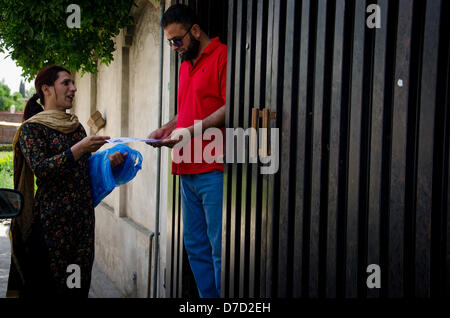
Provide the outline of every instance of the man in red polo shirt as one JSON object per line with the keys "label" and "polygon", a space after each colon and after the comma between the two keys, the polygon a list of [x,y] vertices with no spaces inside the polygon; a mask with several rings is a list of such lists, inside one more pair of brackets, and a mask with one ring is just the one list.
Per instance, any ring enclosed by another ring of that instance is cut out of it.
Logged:
{"label": "man in red polo shirt", "polygon": [[[227,47],[216,38],[210,39],[200,27],[195,13],[185,5],[178,4],[171,7],[165,12],[161,21],[161,25],[172,49],[178,53],[183,61],[179,73],[178,114],[169,122],[149,135],[148,139],[161,139],[162,141],[150,144],[156,147],[164,146],[172,147],[183,137],[183,149],[173,152],[172,173],[180,175],[183,223],[184,231],[183,235],[184,243],[199,292],[201,297],[220,297],[221,257],[222,202],[223,180],[223,135],[225,120],[226,72],[227,54]],[[222,133],[219,141],[220,147],[213,147],[216,151],[212,155],[216,160],[212,161],[202,155],[209,143],[217,140],[204,140],[202,133],[209,128],[220,128]]]}

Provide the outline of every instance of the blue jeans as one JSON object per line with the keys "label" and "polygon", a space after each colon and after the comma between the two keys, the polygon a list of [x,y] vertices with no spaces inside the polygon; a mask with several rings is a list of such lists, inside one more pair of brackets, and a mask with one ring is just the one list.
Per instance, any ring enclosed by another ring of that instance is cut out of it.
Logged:
{"label": "blue jeans", "polygon": [[187,175],[181,175],[181,198],[182,208],[184,245],[187,252],[191,268],[195,278],[200,297],[205,298],[215,298],[220,297],[221,259],[222,208],[223,184],[223,173],[219,171],[215,171],[206,173]]}

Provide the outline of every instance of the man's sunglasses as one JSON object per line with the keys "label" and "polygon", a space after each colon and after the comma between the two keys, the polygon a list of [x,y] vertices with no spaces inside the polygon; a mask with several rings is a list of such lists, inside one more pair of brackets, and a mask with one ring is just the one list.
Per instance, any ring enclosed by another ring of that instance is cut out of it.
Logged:
{"label": "man's sunglasses", "polygon": [[186,33],[180,38],[174,38],[169,40],[168,39],[169,45],[178,47],[182,45],[183,43],[183,39],[190,31],[193,25],[191,25],[188,29]]}

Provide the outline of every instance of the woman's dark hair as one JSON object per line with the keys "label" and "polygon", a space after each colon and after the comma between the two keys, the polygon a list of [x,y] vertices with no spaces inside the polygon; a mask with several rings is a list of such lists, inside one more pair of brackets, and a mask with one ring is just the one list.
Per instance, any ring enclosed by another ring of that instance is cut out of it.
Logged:
{"label": "woman's dark hair", "polygon": [[[40,70],[36,77],[35,82],[35,87],[36,93],[28,101],[25,108],[23,117],[23,121],[24,121],[30,118],[43,110],[43,105],[45,105],[45,101],[44,96],[42,89],[43,85],[53,86],[55,81],[58,79],[58,72],[64,71],[71,74],[69,70],[61,66],[55,65],[47,66]],[[40,98],[41,104],[36,101]]]}
{"label": "woman's dark hair", "polygon": [[164,28],[173,23],[181,24],[187,29],[191,26],[195,24],[199,24],[199,20],[197,16],[193,10],[189,6],[182,4],[175,4],[167,9],[164,13],[161,22],[161,26]]}

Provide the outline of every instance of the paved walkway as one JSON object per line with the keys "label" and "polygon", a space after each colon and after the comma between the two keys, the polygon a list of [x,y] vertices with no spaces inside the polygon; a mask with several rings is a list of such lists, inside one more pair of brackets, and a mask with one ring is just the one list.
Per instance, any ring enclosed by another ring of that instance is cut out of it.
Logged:
{"label": "paved walkway", "polygon": [[[8,220],[0,219],[0,298],[5,298],[10,264],[10,244],[8,234],[10,221]],[[119,290],[106,274],[101,271],[95,263],[93,265],[91,288],[89,294],[89,298],[119,298],[123,297]]]}

